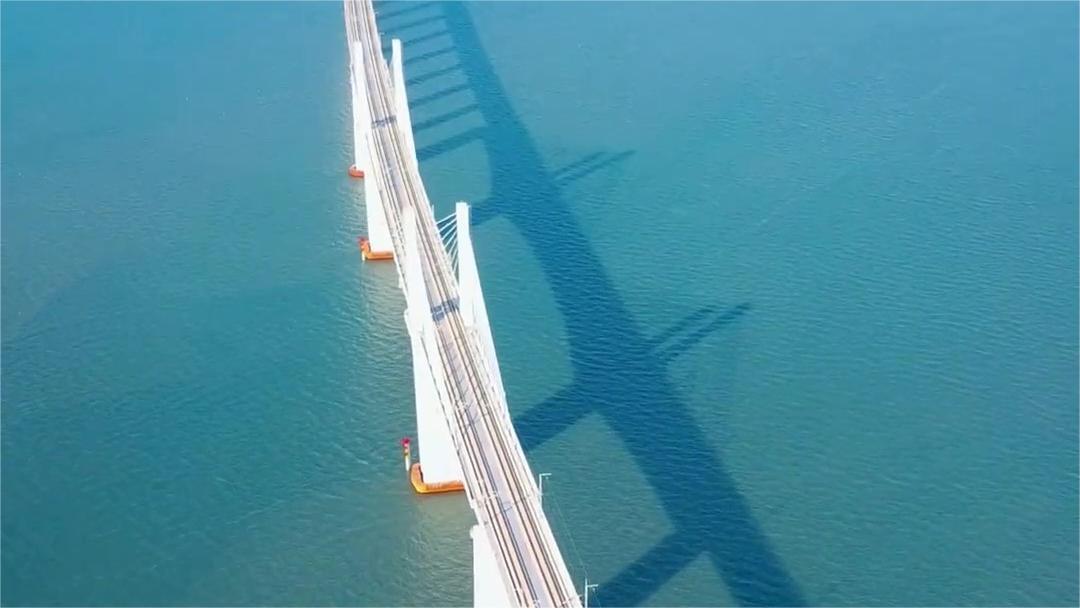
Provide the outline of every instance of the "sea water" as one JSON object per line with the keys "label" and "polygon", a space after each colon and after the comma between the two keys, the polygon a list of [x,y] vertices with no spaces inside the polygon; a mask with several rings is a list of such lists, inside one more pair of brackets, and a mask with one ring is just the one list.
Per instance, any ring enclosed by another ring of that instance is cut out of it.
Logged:
{"label": "sea water", "polygon": [[[504,3],[460,4],[377,4],[383,35],[401,37],[422,172],[440,218],[460,199],[472,203],[478,262],[511,410],[534,472],[546,472],[544,505],[575,581],[596,583],[591,604],[1060,605],[1077,604],[1078,128],[1077,6],[1069,3]],[[471,603],[471,513],[463,497],[413,495],[402,466],[399,440],[416,433],[404,305],[391,264],[361,262],[355,240],[366,231],[361,185],[347,176],[352,140],[342,5],[330,3],[2,4],[2,599],[5,604],[146,605],[438,605]]]}

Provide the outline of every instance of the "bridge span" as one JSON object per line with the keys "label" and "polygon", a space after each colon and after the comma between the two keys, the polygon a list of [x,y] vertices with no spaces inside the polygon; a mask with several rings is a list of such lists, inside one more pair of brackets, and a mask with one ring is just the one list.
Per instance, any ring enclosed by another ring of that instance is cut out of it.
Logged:
{"label": "bridge span", "polygon": [[474,602],[478,605],[555,606],[575,607],[582,605],[541,505],[535,478],[511,422],[478,277],[469,228],[469,206],[462,202],[456,205],[454,247],[449,252],[444,239],[446,222],[437,222],[420,175],[406,93],[400,40],[393,40],[390,65],[384,57],[371,0],[343,0],[350,62],[355,164],[349,173],[363,178],[369,235],[362,245],[365,259],[393,259],[407,305],[405,316],[412,348],[420,455],[424,466],[414,471],[414,486],[461,484],[478,523],[471,531],[474,554]]}

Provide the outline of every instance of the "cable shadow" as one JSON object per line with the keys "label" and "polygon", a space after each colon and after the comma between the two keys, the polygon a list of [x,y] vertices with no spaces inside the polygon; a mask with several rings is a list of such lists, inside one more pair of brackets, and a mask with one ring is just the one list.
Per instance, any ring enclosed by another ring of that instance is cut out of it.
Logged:
{"label": "cable shadow", "polygon": [[[393,19],[403,15],[410,14],[428,9],[437,7],[440,3],[438,2],[399,2],[395,3],[380,3],[380,6],[392,6],[393,10],[377,10],[377,16],[380,20],[387,19]],[[395,29],[401,29],[411,24],[402,24]]]}
{"label": "cable shadow", "polygon": [[417,152],[417,157],[419,161],[429,160],[443,154],[468,144],[476,140],[482,140],[487,129],[484,127],[476,127],[447,138],[419,149]]}
{"label": "cable shadow", "polygon": [[655,357],[666,363],[671,361],[680,355],[688,352],[708,336],[725,326],[737,320],[753,307],[748,303],[742,303],[720,314],[715,315],[712,319],[697,328],[676,339],[670,344],[655,351]]}
{"label": "cable shadow", "polygon": [[457,73],[460,67],[457,63],[453,65],[439,70],[430,71],[414,77],[405,79],[407,87],[418,85],[441,76]]}
{"label": "cable shadow", "polygon": [[555,175],[554,179],[557,185],[564,186],[604,169],[621,163],[634,155],[634,151],[626,151],[614,154],[607,154],[591,155],[595,160],[579,166],[572,170],[566,170]]}
{"label": "cable shadow", "polygon": [[[446,46],[418,55],[410,57],[403,57],[403,67],[413,65],[447,54],[454,52],[454,46]],[[384,54],[388,53],[389,46],[384,49]]]}
{"label": "cable shadow", "polygon": [[[610,580],[602,583],[598,595],[606,604],[625,605],[643,603],[698,556],[706,554],[739,605],[805,606],[804,596],[768,540],[730,473],[712,449],[686,449],[711,445],[669,376],[668,365],[672,359],[714,332],[745,317],[752,307],[745,302],[726,309],[715,305],[696,312],[651,340],[636,322],[563,196],[562,185],[629,156],[594,154],[552,173],[546,170],[540,152],[512,105],[479,40],[467,7],[457,3],[439,3],[439,9],[446,20],[459,66],[486,127],[467,130],[468,141],[479,138],[486,148],[492,174],[491,197],[475,206],[474,223],[497,215],[510,221],[535,253],[551,287],[566,330],[574,376],[571,383],[552,398],[516,417],[515,425],[526,450],[532,449],[577,423],[584,415],[597,413],[618,436],[655,493],[675,531]],[[453,149],[441,143],[426,148],[421,161]],[[515,200],[520,192],[529,192],[533,207],[525,207]],[[551,255],[553,239],[560,255]]]}
{"label": "cable shadow", "polygon": [[[604,399],[603,394],[594,394],[590,388],[595,379],[591,377],[581,379],[581,386],[576,382],[549,399],[531,408],[517,417],[515,425],[525,450],[530,451],[575,423],[581,418],[593,411],[595,399]],[[715,305],[704,307],[682,319],[656,339],[633,344],[640,351],[627,353],[626,359],[643,360],[662,359],[667,361],[684,352],[715,331],[736,320],[752,307],[744,302],[725,311]],[[665,346],[668,341],[673,342]]]}
{"label": "cable shadow", "polygon": [[411,38],[407,38],[403,39],[403,45],[412,45],[421,44],[442,38],[447,36],[450,34],[443,30],[439,30],[430,33],[421,35]]}
{"label": "cable shadow", "polygon": [[710,317],[718,313],[720,309],[715,305],[710,305],[701,308],[680,320],[653,338],[649,340],[650,345],[655,348],[660,346],[665,342],[669,340],[688,329],[692,326],[703,322]]}
{"label": "cable shadow", "polygon": [[[411,38],[398,35],[393,36],[402,40],[403,46],[410,46],[423,44],[435,40],[448,37],[450,33],[440,28],[439,30],[425,34],[417,35]],[[389,56],[392,48],[389,39],[382,41],[382,51],[384,56]],[[439,17],[433,17],[426,20],[431,23],[439,22]],[[396,31],[401,28],[395,28]]]}
{"label": "cable shadow", "polygon": [[574,161],[558,169],[551,171],[550,173],[552,177],[557,178],[564,174],[569,173],[590,165],[601,160],[603,156],[603,152],[593,152],[576,161]]}
{"label": "cable shadow", "polygon": [[414,134],[446,123],[457,118],[465,116],[472,112],[477,110],[476,104],[469,104],[417,123],[414,123],[413,128]]}
{"label": "cable shadow", "polygon": [[[402,31],[434,23],[441,23],[441,16],[437,13],[432,15],[419,18],[405,23],[396,24],[394,28],[396,32],[400,33]],[[384,18],[391,19],[396,15],[381,15],[380,13],[379,18]],[[398,15],[403,14],[407,14],[408,11],[399,11]]]}
{"label": "cable shadow", "polygon": [[436,101],[452,95],[470,90],[469,86],[465,84],[458,84],[443,89],[425,96],[409,100],[409,105],[411,109],[428,105]]}

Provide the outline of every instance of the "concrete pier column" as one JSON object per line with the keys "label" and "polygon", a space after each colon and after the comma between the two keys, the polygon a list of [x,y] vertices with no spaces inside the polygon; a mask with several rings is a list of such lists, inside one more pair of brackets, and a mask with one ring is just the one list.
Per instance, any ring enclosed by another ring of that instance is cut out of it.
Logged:
{"label": "concrete pier column", "polygon": [[473,542],[473,606],[479,608],[500,608],[512,606],[507,587],[499,570],[493,550],[482,528],[475,524],[470,530],[470,536]]}
{"label": "concrete pier column", "polygon": [[462,467],[451,438],[448,417],[443,411],[436,382],[446,385],[446,378],[436,378],[434,374],[443,374],[443,367],[434,346],[436,342],[432,317],[432,308],[440,303],[431,303],[420,261],[420,249],[416,214],[412,208],[407,208],[403,216],[404,251],[397,261],[402,265],[407,290],[406,299],[408,308],[405,315],[411,345],[414,380],[419,458],[424,482],[429,485],[463,481]]}

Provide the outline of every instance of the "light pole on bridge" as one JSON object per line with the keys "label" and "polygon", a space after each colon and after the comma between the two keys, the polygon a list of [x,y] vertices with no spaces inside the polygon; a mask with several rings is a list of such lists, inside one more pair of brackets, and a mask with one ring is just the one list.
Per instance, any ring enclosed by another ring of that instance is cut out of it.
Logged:
{"label": "light pole on bridge", "polygon": [[583,608],[588,608],[589,604],[589,593],[590,589],[595,589],[599,586],[596,584],[589,584],[587,578],[585,578],[584,593]]}
{"label": "light pole on bridge", "polygon": [[540,473],[538,476],[538,496],[541,507],[543,502],[543,481],[545,477],[550,477],[551,473]]}

